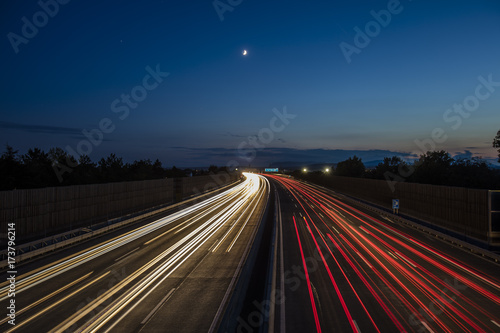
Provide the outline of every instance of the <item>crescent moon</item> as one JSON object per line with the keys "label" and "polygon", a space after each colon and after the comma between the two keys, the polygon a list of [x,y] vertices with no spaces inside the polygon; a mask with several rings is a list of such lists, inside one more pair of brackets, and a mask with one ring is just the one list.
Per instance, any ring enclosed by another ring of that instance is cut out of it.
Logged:
{"label": "crescent moon", "polygon": [[247,55],[247,50],[243,50],[243,55]]}

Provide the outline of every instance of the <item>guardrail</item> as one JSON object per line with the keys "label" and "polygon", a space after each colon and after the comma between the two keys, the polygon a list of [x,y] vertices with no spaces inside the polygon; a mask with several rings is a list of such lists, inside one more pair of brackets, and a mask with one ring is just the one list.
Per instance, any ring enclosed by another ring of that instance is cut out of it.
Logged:
{"label": "guardrail", "polygon": [[[218,326],[218,333],[235,332],[239,323],[238,319],[242,313],[244,302],[248,294],[249,285],[251,281],[252,273],[255,273],[255,268],[261,247],[266,245],[263,240],[266,229],[269,225],[270,214],[271,214],[274,205],[271,193],[269,188],[269,198],[264,211],[260,218],[260,224],[258,229],[256,229],[253,243],[247,245],[248,255],[243,255],[240,264],[243,264],[231,297],[225,309],[224,315]],[[267,268],[267,261],[265,265]],[[213,332],[211,329],[209,333]]]}
{"label": "guardrail", "polygon": [[[329,193],[341,198],[346,201],[361,206],[382,216],[386,216],[398,222],[403,223],[415,229],[426,233],[436,238],[449,243],[461,249],[481,256],[497,263],[500,261],[500,255],[488,250],[470,243],[466,242],[434,229],[423,225],[413,220],[408,219],[399,215],[392,213],[375,205],[343,194],[313,183],[304,182],[317,187],[320,188],[325,192]],[[429,222],[422,221],[420,222],[430,224]]]}
{"label": "guardrail", "polygon": [[[46,253],[95,237],[138,221],[156,215],[161,214],[184,205],[192,204],[193,201],[200,200],[205,197],[213,195],[239,183],[242,180],[239,180],[230,184],[215,190],[207,191],[199,195],[192,196],[188,199],[174,204],[170,203],[160,206],[158,206],[132,214],[102,222],[92,226],[83,227],[59,234],[51,236],[24,244],[15,246],[16,254],[15,258],[17,263],[21,262]],[[0,251],[0,268],[7,267],[8,263],[7,256],[7,249]]]}

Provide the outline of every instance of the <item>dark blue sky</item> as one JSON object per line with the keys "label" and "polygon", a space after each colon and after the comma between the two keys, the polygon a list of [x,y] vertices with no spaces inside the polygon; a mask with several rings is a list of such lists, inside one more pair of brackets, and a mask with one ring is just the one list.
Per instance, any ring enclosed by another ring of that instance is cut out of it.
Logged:
{"label": "dark blue sky", "polygon": [[[144,158],[159,159],[166,165],[196,166],[213,163],[222,165],[233,159],[242,160],[237,151],[264,164],[287,159],[287,153],[313,149],[377,150],[419,155],[425,147],[444,149],[455,155],[469,150],[474,156],[495,157],[497,152],[490,145],[500,126],[500,78],[500,2],[496,0],[456,1],[405,0],[395,1],[244,1],[233,7],[223,0],[217,3],[230,9],[219,15],[212,1],[104,1],[98,2],[70,1],[55,8],[53,0],[43,1],[53,16],[41,13],[42,8],[37,1],[18,1],[0,5],[1,53],[0,143],[12,145],[21,152],[36,146],[47,150],[55,146],[75,151],[86,151],[94,161],[113,152],[129,161]],[[296,118],[287,118],[287,124],[267,137],[276,110],[282,113],[284,108]],[[385,27],[376,22],[372,12],[388,11],[393,12]],[[104,118],[105,133],[94,135],[92,144],[82,133],[99,127]],[[249,151],[251,141],[280,154]],[[157,69],[170,75],[159,76],[158,82],[146,75]],[[357,35],[356,27],[363,32],[368,28],[369,43]],[[128,105],[121,95],[132,94],[139,100],[135,105],[132,97]],[[342,50],[342,44],[357,50],[347,57]],[[459,113],[452,105],[470,103]],[[28,28],[37,22],[37,33]],[[337,162],[333,150],[329,162]],[[329,159],[328,150],[320,157]]]}

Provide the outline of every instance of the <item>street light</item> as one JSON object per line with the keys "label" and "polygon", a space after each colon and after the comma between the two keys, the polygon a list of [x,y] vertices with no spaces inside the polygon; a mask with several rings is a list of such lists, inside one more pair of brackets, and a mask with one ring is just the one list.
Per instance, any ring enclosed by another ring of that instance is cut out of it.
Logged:
{"label": "street light", "polygon": [[330,171],[329,168],[326,168],[325,171],[326,172],[328,173]]}
{"label": "street light", "polygon": [[307,169],[305,168],[304,167],[303,172],[307,172]]}

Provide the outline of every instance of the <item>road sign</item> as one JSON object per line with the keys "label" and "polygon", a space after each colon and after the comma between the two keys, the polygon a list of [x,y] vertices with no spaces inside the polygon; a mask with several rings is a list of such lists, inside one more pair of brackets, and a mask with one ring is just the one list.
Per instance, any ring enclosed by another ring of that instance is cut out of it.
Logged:
{"label": "road sign", "polygon": [[393,214],[398,214],[399,212],[399,199],[393,199],[392,202]]}
{"label": "road sign", "polygon": [[278,172],[279,169],[277,168],[265,168],[265,172]]}
{"label": "road sign", "polygon": [[392,202],[392,208],[395,209],[399,209],[399,199],[393,199]]}

